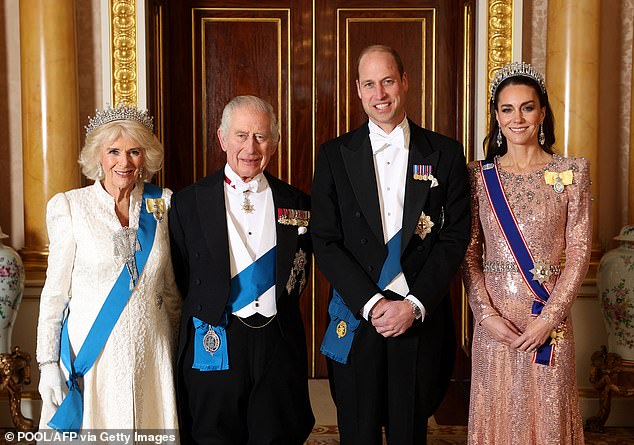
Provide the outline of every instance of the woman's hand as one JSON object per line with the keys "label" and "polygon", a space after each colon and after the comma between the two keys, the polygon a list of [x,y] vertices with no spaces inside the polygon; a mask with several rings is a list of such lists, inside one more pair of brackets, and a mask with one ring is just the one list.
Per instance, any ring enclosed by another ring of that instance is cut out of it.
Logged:
{"label": "woman's hand", "polygon": [[49,363],[41,368],[40,373],[40,379],[38,387],[41,397],[43,403],[54,409],[60,406],[63,400],[66,386],[64,379],[59,366],[57,363]]}
{"label": "woman's hand", "polygon": [[515,341],[510,344],[511,347],[524,352],[534,352],[546,341],[553,329],[553,327],[545,321],[539,318],[536,318],[528,325],[524,333],[519,336]]}
{"label": "woman's hand", "polygon": [[510,321],[498,315],[490,316],[486,318],[481,322],[481,326],[484,327],[489,334],[493,339],[506,345],[510,345],[520,337],[521,333]]}

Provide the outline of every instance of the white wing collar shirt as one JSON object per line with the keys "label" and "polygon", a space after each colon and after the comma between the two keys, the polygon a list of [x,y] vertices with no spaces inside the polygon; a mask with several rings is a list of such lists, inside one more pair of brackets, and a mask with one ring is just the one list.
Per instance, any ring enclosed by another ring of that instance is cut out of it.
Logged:
{"label": "white wing collar shirt", "polygon": [[[384,242],[387,243],[402,227],[403,211],[407,172],[410,137],[410,128],[406,116],[403,121],[388,134],[372,121],[368,122],[370,142],[371,142],[382,224],[383,228]],[[402,271],[384,288],[398,294],[415,303],[421,310],[424,319],[425,311],[424,307],[418,299],[409,293],[409,288]],[[381,294],[376,294],[363,306],[362,315],[367,320],[371,309],[382,296]]]}
{"label": "white wing collar shirt", "polygon": [[[230,253],[230,261],[231,277],[235,276],[276,245],[275,211],[272,192],[265,176],[261,173],[246,183],[226,164],[224,169],[225,177],[225,185],[224,189]],[[269,318],[276,314],[275,284],[253,302],[233,314],[239,317],[244,318],[258,313]]]}

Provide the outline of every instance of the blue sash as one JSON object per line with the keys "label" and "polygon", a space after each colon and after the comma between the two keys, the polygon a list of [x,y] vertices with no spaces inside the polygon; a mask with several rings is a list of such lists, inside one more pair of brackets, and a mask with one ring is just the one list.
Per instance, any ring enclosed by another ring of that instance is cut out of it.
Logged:
{"label": "blue sash", "polygon": [[[534,267],[534,260],[506,199],[495,164],[490,161],[480,161],[483,184],[493,212],[524,280],[534,295],[534,299],[531,310],[532,317],[538,317],[550,295],[547,289],[538,281],[533,279],[531,271]],[[533,357],[533,362],[544,365],[551,365],[553,350],[549,337],[543,345],[538,348]]]}
{"label": "blue sash", "polygon": [[[205,371],[229,370],[229,363],[226,330],[228,315],[241,309],[250,304],[275,284],[276,266],[276,248],[275,246],[230,280],[230,293],[221,322],[218,326],[211,326],[207,323],[193,316],[195,332],[193,369]],[[214,335],[216,348],[213,353],[204,348],[206,335]]]}
{"label": "blue sash", "polygon": [[[350,311],[345,302],[337,290],[335,289],[331,300],[328,309],[330,320],[320,349],[321,353],[335,361],[343,364],[347,363],[349,353],[351,349],[355,333],[360,323],[360,318],[358,318]],[[400,230],[387,242],[388,254],[383,266],[377,284],[379,288],[384,289],[402,270],[400,262],[400,250],[401,246],[402,230]]]}
{"label": "blue sash", "polygon": [[[106,299],[74,361],[72,360],[68,329],[68,315],[65,320],[62,327],[60,353],[62,361],[69,374],[67,384],[69,391],[53,417],[48,423],[48,426],[58,431],[69,432],[79,432],[83,421],[83,396],[78,382],[91,368],[102,351],[109,337],[132,293],[130,286],[131,277],[125,264],[122,271]],[[153,246],[157,223],[153,215],[147,212],[146,207],[143,202],[141,206],[137,236],[141,249],[135,253],[136,264],[140,277]],[[147,198],[160,198],[162,194],[162,189],[152,184],[144,183],[143,201]],[[101,396],[107,397],[107,393]]]}

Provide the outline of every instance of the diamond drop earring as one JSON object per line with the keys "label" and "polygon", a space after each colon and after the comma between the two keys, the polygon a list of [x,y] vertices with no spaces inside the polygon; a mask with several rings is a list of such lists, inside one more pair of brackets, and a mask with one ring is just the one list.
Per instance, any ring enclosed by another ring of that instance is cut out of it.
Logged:
{"label": "diamond drop earring", "polygon": [[543,124],[540,124],[540,129],[539,133],[538,140],[540,146],[544,146],[545,142],[545,135],[543,129]]}
{"label": "diamond drop earring", "polygon": [[501,147],[503,142],[501,130],[500,126],[498,129],[498,133],[496,139],[496,143],[498,147]]}
{"label": "diamond drop earring", "polygon": [[103,167],[102,166],[101,162],[98,162],[97,167],[97,177],[99,180],[103,179],[104,175]]}

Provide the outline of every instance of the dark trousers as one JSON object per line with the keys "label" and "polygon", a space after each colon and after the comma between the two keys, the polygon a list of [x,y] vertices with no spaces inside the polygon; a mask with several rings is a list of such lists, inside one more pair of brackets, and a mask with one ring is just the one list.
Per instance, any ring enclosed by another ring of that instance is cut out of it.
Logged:
{"label": "dark trousers", "polygon": [[431,403],[427,396],[428,392],[419,386],[424,379],[419,378],[421,367],[425,366],[424,360],[419,356],[420,324],[411,328],[403,335],[395,338],[385,338],[378,334],[371,324],[362,321],[357,331],[350,354],[348,364],[342,364],[329,360],[329,373],[331,380],[331,387],[336,406],[341,445],[382,445],[382,429],[384,427],[388,445],[426,445],[428,407]]}
{"label": "dark trousers", "polygon": [[[181,435],[188,442],[206,445],[302,445],[309,434],[315,421],[310,406],[305,364],[306,358],[293,353],[281,334],[278,320],[274,319],[264,327],[255,329],[247,326],[237,318],[230,317],[227,334],[230,369],[225,371],[200,371],[192,368],[194,331],[190,325],[189,339],[182,366],[183,388],[179,397],[187,397],[186,406],[190,409],[185,417],[192,424],[180,425],[188,430]],[[244,320],[253,326],[260,326],[263,322],[262,317],[257,315]]]}

